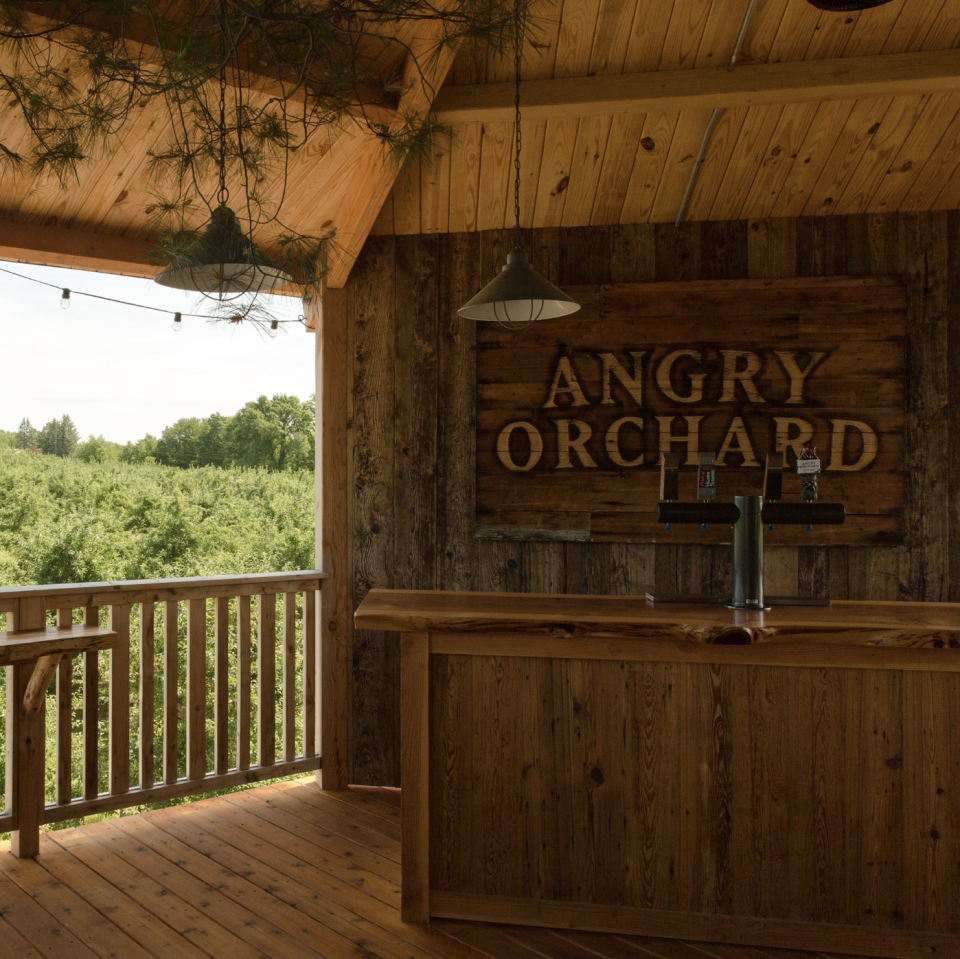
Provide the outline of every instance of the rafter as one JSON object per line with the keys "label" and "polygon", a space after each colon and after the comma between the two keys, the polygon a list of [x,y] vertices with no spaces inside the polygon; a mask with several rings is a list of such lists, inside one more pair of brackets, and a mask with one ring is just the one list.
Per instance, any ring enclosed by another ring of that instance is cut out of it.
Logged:
{"label": "rafter", "polygon": [[[960,49],[929,52],[749,65],[730,71],[725,68],[669,71],[525,81],[522,88],[523,117],[528,121],[638,113],[656,113],[815,101],[960,91]],[[444,88],[433,105],[438,119],[444,123],[512,121],[514,90],[512,82]]]}
{"label": "rafter", "polygon": [[[354,263],[399,173],[399,168],[389,154],[388,147],[371,133],[363,133],[365,144],[356,159],[356,167],[345,190],[345,196],[333,221],[336,231],[336,248],[326,280],[328,287],[338,289],[344,286]],[[427,119],[436,94],[452,66],[456,51],[452,44],[436,49],[441,28],[438,24],[435,31],[412,44],[405,71],[404,90],[391,130],[396,131],[404,124],[416,118]]]}

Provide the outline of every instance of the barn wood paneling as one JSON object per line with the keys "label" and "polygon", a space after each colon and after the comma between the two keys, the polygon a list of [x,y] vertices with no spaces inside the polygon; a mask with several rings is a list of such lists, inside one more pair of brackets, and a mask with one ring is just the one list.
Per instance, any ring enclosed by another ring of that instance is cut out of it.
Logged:
{"label": "barn wood paneling", "polygon": [[[475,328],[454,311],[500,268],[511,243],[508,231],[432,236],[378,236],[370,238],[351,276],[350,517],[353,610],[372,586],[586,593],[637,593],[650,586],[665,592],[716,592],[730,588],[730,550],[723,546],[478,541],[474,537]],[[901,547],[783,547],[767,551],[766,570],[773,593],[883,600],[960,601],[960,468],[954,444],[960,434],[960,290],[951,279],[960,276],[960,211],[725,222],[541,229],[525,235],[535,267],[556,284],[783,276],[901,274],[908,282],[906,476],[906,543]],[[354,724],[352,783],[399,784],[399,645],[392,634],[357,632],[352,638]]]}

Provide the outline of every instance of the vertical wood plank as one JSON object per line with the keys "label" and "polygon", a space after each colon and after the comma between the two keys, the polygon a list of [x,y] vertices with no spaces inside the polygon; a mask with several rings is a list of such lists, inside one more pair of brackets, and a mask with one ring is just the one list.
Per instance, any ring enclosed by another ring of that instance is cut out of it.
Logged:
{"label": "vertical wood plank", "polygon": [[250,765],[251,717],[251,663],[252,658],[251,625],[251,596],[239,596],[237,600],[237,681],[236,759],[237,768],[241,770],[248,769]]}
{"label": "vertical wood plank", "polygon": [[349,612],[349,583],[352,576],[348,556],[348,502],[347,397],[350,387],[348,347],[349,297],[347,290],[324,289],[321,300],[315,301],[316,347],[316,531],[315,564],[326,576],[322,583],[319,621],[320,637],[319,647],[321,700],[319,737],[324,767],[319,778],[323,788],[342,789],[347,787],[352,708],[350,684],[352,621]]}
{"label": "vertical wood plank", "polygon": [[154,785],[155,775],[155,739],[154,735],[155,713],[155,607],[153,602],[140,604],[139,645],[140,676],[139,695],[139,784],[141,789],[148,789]]}
{"label": "vertical wood plank", "polygon": [[258,746],[258,763],[262,766],[275,764],[276,710],[276,594],[262,594],[258,597],[257,724]]}
{"label": "vertical wood plank", "polygon": [[429,659],[428,633],[422,632],[401,634],[401,779],[403,794],[401,809],[401,830],[404,861],[401,892],[401,918],[406,922],[428,922],[430,914],[429,893]]}
{"label": "vertical wood plank", "polygon": [[[29,715],[23,709],[24,696],[34,667],[33,661],[8,668],[6,693],[8,706],[7,749],[11,760],[8,764],[8,781],[13,800],[12,804],[8,800],[8,809],[12,805],[17,828],[11,832],[10,851],[15,858],[34,858],[39,852],[39,830],[43,820],[45,760],[45,710],[41,709]],[[43,628],[46,624],[46,612],[43,600],[19,599],[17,612],[8,615],[8,630],[25,630]]]}
{"label": "vertical wood plank", "polygon": [[189,599],[187,606],[187,706],[186,719],[187,779],[201,779],[206,773],[206,599]]}
{"label": "vertical wood plank", "polygon": [[316,607],[317,591],[307,589],[303,594],[303,701],[302,716],[304,756],[310,757],[317,754],[318,731],[316,727],[317,710],[316,705],[318,646]]}
{"label": "vertical wood plank", "polygon": [[283,621],[282,674],[282,744],[284,761],[294,760],[296,753],[296,660],[297,656],[296,643],[296,593],[283,593]]}
{"label": "vertical wood plank", "polygon": [[178,652],[178,629],[179,605],[176,600],[164,602],[164,616],[163,629],[164,651],[163,712],[163,763],[164,783],[169,784],[176,783],[178,776],[178,683],[179,679]]}
{"label": "vertical wood plank", "polygon": [[109,715],[108,719],[109,739],[109,791],[118,795],[129,792],[130,775],[130,605],[110,606],[110,628],[117,632],[119,637],[118,645],[109,652]]}
{"label": "vertical wood plank", "polygon": [[[73,665],[71,656],[63,656],[57,670],[56,681],[57,709],[56,714],[56,804],[68,804],[72,797],[72,727],[73,711],[72,707],[73,687]],[[57,625],[64,628],[73,624],[73,610],[69,608],[57,609]]]}
{"label": "vertical wood plank", "polygon": [[214,641],[214,770],[216,774],[225,773],[229,766],[228,748],[229,736],[229,672],[228,649],[229,619],[229,597],[216,597],[215,602]]}
{"label": "vertical wood plank", "polygon": [[[99,686],[99,654],[96,650],[84,653],[83,664],[83,691],[82,714],[83,738],[82,781],[83,799],[95,799],[99,792],[98,768]],[[84,624],[95,626],[99,624],[99,607],[87,607],[84,611]]]}

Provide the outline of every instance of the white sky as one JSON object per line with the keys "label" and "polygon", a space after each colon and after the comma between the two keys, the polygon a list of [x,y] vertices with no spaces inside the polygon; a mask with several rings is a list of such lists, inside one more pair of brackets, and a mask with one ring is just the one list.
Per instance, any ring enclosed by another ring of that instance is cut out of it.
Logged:
{"label": "white sky", "polygon": [[[251,328],[214,325],[203,319],[184,318],[181,332],[172,331],[173,311],[199,313],[196,295],[163,288],[148,280],[0,261],[0,268],[70,288],[171,310],[164,314],[99,301],[72,293],[70,310],[60,309],[60,292],[0,271],[0,429],[15,431],[24,415],[38,428],[55,416],[69,413],[83,438],[98,434],[121,444],[150,433],[156,436],[180,417],[230,414],[262,394],[288,393],[304,399],[314,392],[314,339],[299,324],[282,325],[274,340]],[[302,309],[299,298],[271,297],[278,317],[296,320]]]}

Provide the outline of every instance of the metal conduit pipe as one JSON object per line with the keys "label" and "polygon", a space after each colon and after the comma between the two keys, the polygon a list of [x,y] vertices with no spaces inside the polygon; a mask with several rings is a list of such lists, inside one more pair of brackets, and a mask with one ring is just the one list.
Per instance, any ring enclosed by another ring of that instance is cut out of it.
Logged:
{"label": "metal conduit pipe", "polygon": [[[678,226],[682,223],[694,189],[700,168],[704,160],[707,148],[717,121],[722,111],[716,107],[712,113],[703,137],[678,213],[675,225]],[[733,72],[751,19],[756,5],[757,0],[750,0],[732,53],[727,68],[729,72]]]}

